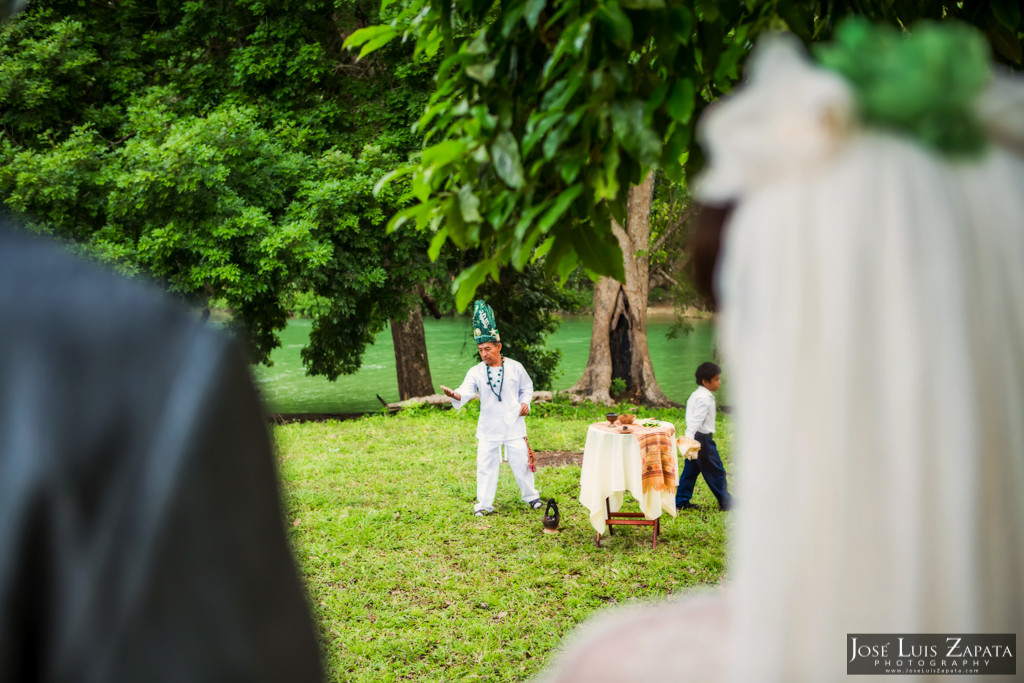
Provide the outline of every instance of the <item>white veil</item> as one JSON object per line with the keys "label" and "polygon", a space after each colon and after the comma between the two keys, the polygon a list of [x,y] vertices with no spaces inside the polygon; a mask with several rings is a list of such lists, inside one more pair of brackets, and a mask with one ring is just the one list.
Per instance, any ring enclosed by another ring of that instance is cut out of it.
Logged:
{"label": "white veil", "polygon": [[[704,203],[736,203],[724,237],[718,280],[719,328],[735,411],[733,465],[737,487],[728,586],[722,591],[607,615],[589,624],[543,680],[559,683],[641,680],[821,683],[847,680],[847,634],[1015,634],[1024,630],[1024,158],[1024,105],[1024,84],[997,80],[978,105],[993,144],[981,158],[953,161],[897,135],[865,129],[858,124],[852,91],[840,77],[812,65],[797,43],[777,37],[751,57],[751,81],[708,111],[700,129],[710,163],[697,191]],[[927,679],[907,674],[900,681]]]}
{"label": "white veil", "polygon": [[[996,147],[977,160],[951,161],[895,135],[859,129],[853,121],[852,96],[841,79],[810,64],[795,44],[778,39],[759,50],[751,83],[708,113],[702,128],[710,165],[698,191],[704,202],[737,202],[724,238],[719,274],[720,330],[735,408],[736,523],[732,559],[733,681],[825,681],[846,679],[846,633],[1018,633],[1024,626],[1024,161]],[[1020,85],[1000,83],[984,101],[992,129],[1006,138],[1024,118]]]}

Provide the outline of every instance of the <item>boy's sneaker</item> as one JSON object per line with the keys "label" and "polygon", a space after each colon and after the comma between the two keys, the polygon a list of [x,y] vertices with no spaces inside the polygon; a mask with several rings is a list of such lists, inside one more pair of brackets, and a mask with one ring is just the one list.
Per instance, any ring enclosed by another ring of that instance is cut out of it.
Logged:
{"label": "boy's sneaker", "polygon": [[478,510],[474,512],[474,516],[479,517],[483,517],[488,515],[490,513],[486,510]]}
{"label": "boy's sneaker", "polygon": [[544,505],[540,498],[534,500],[529,502],[528,504],[532,509],[536,510],[541,509]]}

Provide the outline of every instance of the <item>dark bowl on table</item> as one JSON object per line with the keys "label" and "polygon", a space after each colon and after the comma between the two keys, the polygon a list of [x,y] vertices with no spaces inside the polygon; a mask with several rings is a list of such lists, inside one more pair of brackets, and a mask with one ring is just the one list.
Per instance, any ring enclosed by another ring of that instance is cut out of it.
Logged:
{"label": "dark bowl on table", "polygon": [[614,424],[618,417],[618,413],[612,413],[610,412],[605,415],[606,419],[608,420],[610,424]]}

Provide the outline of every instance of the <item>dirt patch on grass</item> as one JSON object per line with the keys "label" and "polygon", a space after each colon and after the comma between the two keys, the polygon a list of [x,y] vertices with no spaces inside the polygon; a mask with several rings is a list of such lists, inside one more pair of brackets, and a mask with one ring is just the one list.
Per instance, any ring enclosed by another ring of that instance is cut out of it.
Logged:
{"label": "dirt patch on grass", "polygon": [[582,452],[567,451],[561,450],[555,450],[553,451],[535,451],[536,464],[538,467],[559,466],[569,464],[581,464],[583,455]]}

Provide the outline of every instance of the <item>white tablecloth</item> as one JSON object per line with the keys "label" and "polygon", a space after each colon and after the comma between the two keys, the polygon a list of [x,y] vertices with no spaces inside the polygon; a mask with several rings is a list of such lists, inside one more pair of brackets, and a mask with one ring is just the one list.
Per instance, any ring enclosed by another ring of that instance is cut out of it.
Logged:
{"label": "white tablecloth", "polygon": [[[646,519],[651,520],[659,518],[664,511],[676,516],[675,497],[676,489],[672,487],[659,491],[651,489],[645,496],[642,487],[642,467],[640,447],[637,438],[631,433],[612,433],[598,428],[601,423],[595,423],[588,428],[582,464],[580,501],[589,511],[589,521],[600,535],[606,532],[606,517],[605,498],[609,499],[611,511],[616,512],[621,509],[626,490],[636,499]],[[672,440],[678,478],[678,453],[675,443],[673,423],[660,421],[661,427],[672,430]]]}

